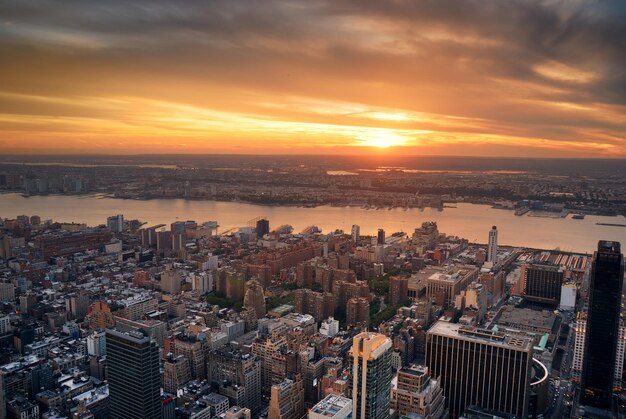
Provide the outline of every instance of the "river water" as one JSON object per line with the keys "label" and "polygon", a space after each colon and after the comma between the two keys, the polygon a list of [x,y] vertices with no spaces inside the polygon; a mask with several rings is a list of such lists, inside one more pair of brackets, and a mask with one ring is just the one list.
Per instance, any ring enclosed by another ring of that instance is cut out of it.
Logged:
{"label": "river water", "polygon": [[284,224],[291,224],[296,233],[311,225],[316,225],[325,233],[339,228],[349,232],[353,224],[360,224],[361,234],[375,234],[378,228],[384,228],[388,236],[397,230],[410,233],[424,221],[436,221],[441,232],[462,237],[474,242],[486,243],[489,229],[494,225],[498,226],[500,244],[582,252],[593,252],[599,240],[616,240],[626,245],[626,227],[596,225],[596,222],[626,224],[626,217],[587,216],[584,220],[574,220],[570,218],[549,218],[517,216],[510,210],[494,209],[489,206],[463,203],[456,204],[456,208],[446,208],[442,211],[428,208],[422,211],[417,209],[367,210],[356,207],[336,207],[324,206],[313,208],[263,206],[237,202],[191,201],[182,199],[124,200],[91,196],[36,196],[25,198],[18,194],[0,194],[0,218],[12,218],[20,214],[35,215],[61,222],[79,222],[91,225],[105,224],[108,216],[120,213],[127,219],[138,219],[151,225],[163,223],[168,224],[176,220],[219,221],[219,232],[247,224],[248,220],[258,217],[268,217],[272,229]]}

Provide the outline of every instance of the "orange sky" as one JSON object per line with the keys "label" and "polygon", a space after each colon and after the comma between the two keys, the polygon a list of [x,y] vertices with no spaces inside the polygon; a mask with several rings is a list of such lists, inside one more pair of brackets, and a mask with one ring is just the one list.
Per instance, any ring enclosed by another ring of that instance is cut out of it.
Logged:
{"label": "orange sky", "polygon": [[32,0],[0,3],[0,149],[2,153],[212,153],[417,154],[562,157],[626,157],[626,35],[624,2],[556,1],[441,0],[431,1],[240,0],[168,2],[162,0],[78,2]]}

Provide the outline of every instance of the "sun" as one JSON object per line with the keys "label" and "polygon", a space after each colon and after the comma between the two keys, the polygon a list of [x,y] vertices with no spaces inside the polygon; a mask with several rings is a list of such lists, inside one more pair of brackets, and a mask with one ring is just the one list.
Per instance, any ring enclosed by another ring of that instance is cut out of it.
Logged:
{"label": "sun", "polygon": [[380,129],[375,129],[364,133],[357,138],[357,145],[378,148],[387,148],[405,145],[408,140],[406,137],[388,130]]}

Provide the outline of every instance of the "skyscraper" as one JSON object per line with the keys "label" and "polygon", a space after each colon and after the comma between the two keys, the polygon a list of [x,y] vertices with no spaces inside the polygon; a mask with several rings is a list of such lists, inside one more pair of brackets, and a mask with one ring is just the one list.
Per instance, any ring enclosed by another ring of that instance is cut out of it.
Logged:
{"label": "skyscraper", "polygon": [[389,417],[390,409],[390,389],[392,377],[391,356],[392,341],[386,336],[378,333],[364,332],[354,337],[351,352],[352,359],[351,382],[354,419],[381,419]]}
{"label": "skyscraper", "polygon": [[385,243],[385,233],[384,229],[378,229],[377,238],[377,244],[380,245],[384,245]]}
{"label": "skyscraper", "polygon": [[624,262],[619,242],[607,241],[599,241],[597,250],[594,255],[590,279],[589,300],[585,339],[585,348],[583,360],[581,405],[607,410],[611,407],[613,380],[613,373],[617,351],[617,343],[619,331],[622,285],[624,274]]}
{"label": "skyscraper", "polygon": [[360,236],[360,226],[355,224],[356,225],[352,225],[351,233],[353,242],[357,245],[358,245]]}
{"label": "skyscraper", "polygon": [[495,264],[497,260],[497,239],[498,233],[497,228],[494,224],[489,232],[488,246],[487,257],[487,261]]}
{"label": "skyscraper", "polygon": [[107,329],[106,334],[106,341],[110,406],[110,419],[161,419],[160,389],[161,383],[159,369],[159,349],[156,342],[140,333],[136,332],[123,333],[114,329]]}
{"label": "skyscraper", "polygon": [[439,377],[451,418],[457,418],[468,406],[473,405],[520,417],[527,417],[530,391],[533,343],[532,339],[512,336],[499,332],[451,323],[439,321],[432,326],[426,336],[426,364],[433,377]]}

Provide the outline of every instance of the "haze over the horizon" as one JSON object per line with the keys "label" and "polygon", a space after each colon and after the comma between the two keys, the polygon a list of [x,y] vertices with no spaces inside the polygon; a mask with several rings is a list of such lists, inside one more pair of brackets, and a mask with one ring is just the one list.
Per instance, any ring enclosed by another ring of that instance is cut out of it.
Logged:
{"label": "haze over the horizon", "polygon": [[132,154],[137,153],[356,154],[525,156],[542,157],[626,157],[626,1],[561,0],[529,1],[467,0],[408,1],[343,0],[189,1],[140,0],[131,2],[11,0],[0,3],[0,150],[3,154],[82,153]]}

